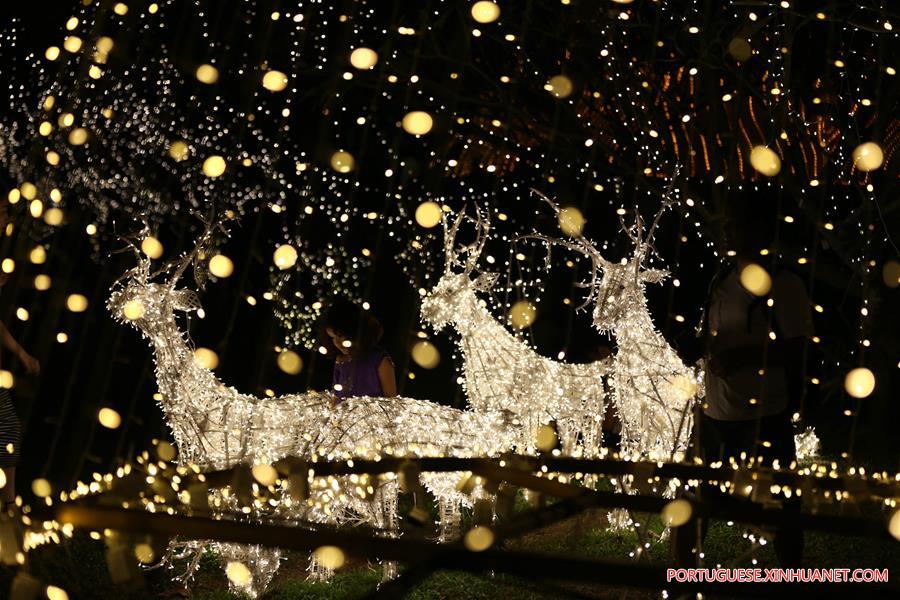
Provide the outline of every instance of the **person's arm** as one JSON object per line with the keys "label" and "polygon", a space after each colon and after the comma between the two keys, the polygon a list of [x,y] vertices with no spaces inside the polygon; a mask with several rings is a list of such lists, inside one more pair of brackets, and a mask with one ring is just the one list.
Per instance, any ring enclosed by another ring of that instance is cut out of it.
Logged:
{"label": "person's arm", "polygon": [[11,334],[3,323],[0,323],[0,343],[17,357],[25,369],[28,374],[35,374],[39,373],[40,366],[38,361],[24,350]]}
{"label": "person's arm", "polygon": [[397,389],[394,366],[390,358],[386,357],[381,361],[378,369],[378,373],[383,393],[385,397],[393,397],[397,395]]}

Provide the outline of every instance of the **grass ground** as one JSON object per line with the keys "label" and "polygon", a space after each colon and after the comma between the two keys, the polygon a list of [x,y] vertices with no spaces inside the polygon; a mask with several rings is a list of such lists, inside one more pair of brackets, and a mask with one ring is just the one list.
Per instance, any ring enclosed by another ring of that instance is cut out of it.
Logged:
{"label": "grass ground", "polygon": [[[62,545],[45,547],[30,554],[29,571],[44,581],[67,590],[72,600],[89,599],[143,600],[151,598],[177,598],[187,594],[173,584],[165,571],[146,572],[144,589],[129,592],[116,587],[111,581],[107,570],[103,543],[79,534]],[[624,590],[601,586],[585,586],[543,581],[527,581],[505,576],[477,575],[453,572],[437,572],[413,589],[407,597],[418,600],[461,599],[465,600],[511,598],[518,600],[544,600],[554,598],[620,598]],[[576,517],[510,542],[511,548],[558,555],[603,558],[624,558],[639,545],[633,532],[617,533],[608,532],[604,511],[589,511]],[[373,591],[381,579],[378,563],[353,562],[339,572],[330,583],[305,582],[306,555],[289,552],[285,561],[263,598],[267,600],[344,599],[360,598]],[[807,533],[804,566],[815,567],[886,567],[900,573],[900,556],[895,542]],[[715,522],[710,529],[705,548],[709,564],[731,565],[737,560],[748,566],[753,557],[763,566],[775,566],[771,545],[760,548],[753,556],[747,554],[752,547],[742,528]],[[229,592],[221,565],[214,555],[206,555],[191,589],[191,597],[204,600],[235,600],[239,597]],[[651,546],[647,554],[650,560],[662,562],[668,560],[668,543],[662,542]],[[4,567],[0,569],[0,598],[6,598],[14,571]],[[654,598],[658,595],[632,591],[627,596],[632,599]],[[651,529],[658,528],[658,520],[653,516],[644,526]]]}

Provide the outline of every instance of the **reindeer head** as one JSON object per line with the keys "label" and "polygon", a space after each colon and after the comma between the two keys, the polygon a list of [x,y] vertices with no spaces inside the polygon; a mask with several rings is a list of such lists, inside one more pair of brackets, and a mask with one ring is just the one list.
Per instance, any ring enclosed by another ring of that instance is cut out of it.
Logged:
{"label": "reindeer head", "polygon": [[211,236],[208,228],[192,252],[152,273],[150,259],[142,255],[131,240],[124,240],[132,247],[138,264],[115,282],[107,306],[116,319],[129,322],[145,334],[152,335],[162,323],[174,318],[174,311],[186,311],[199,310],[201,306],[196,292],[188,289],[175,289],[187,266],[196,260],[202,248]]}
{"label": "reindeer head", "polygon": [[476,209],[476,239],[472,244],[458,248],[455,245],[455,238],[461,224],[466,217],[462,210],[448,229],[446,217],[443,222],[444,230],[445,270],[438,282],[422,300],[421,317],[438,331],[448,323],[454,321],[459,312],[471,309],[469,303],[475,291],[486,291],[492,288],[498,278],[496,273],[481,273],[473,278],[477,263],[488,237],[490,226],[489,222],[481,218],[481,213]]}

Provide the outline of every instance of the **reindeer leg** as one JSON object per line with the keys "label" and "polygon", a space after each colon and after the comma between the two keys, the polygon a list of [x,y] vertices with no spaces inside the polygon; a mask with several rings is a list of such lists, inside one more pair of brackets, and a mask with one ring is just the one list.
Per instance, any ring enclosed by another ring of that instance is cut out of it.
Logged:
{"label": "reindeer leg", "polygon": [[441,497],[439,500],[439,508],[440,530],[438,541],[441,543],[448,543],[457,540],[460,536],[461,508],[461,504],[458,499],[447,497]]}

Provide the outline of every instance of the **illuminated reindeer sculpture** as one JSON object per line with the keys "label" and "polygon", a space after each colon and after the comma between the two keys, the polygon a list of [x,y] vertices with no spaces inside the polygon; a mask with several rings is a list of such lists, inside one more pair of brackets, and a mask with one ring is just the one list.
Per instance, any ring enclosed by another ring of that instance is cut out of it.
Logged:
{"label": "illuminated reindeer sculpture", "polygon": [[[673,460],[686,450],[691,434],[693,401],[702,395],[702,376],[693,368],[685,365],[654,325],[646,303],[644,284],[661,282],[668,274],[665,270],[645,268],[644,264],[652,249],[653,234],[668,203],[664,203],[644,237],[642,219],[638,214],[633,228],[622,226],[634,244],[634,252],[630,258],[615,262],[607,261],[592,243],[580,234],[567,241],[538,235],[531,236],[552,245],[560,245],[580,253],[590,259],[592,267],[588,297],[582,307],[594,302],[593,325],[602,332],[609,332],[615,337],[617,348],[613,361],[611,382],[616,408],[622,422],[622,445],[625,452],[634,456],[656,460]],[[560,209],[554,202],[535,190],[558,214]]]}
{"label": "illuminated reindeer sculpture", "polygon": [[[511,447],[505,417],[498,413],[470,413],[424,401],[405,398],[348,398],[336,404],[332,394],[306,393],[263,399],[242,393],[222,383],[212,372],[197,362],[187,334],[179,328],[175,312],[199,310],[198,296],[191,290],[175,288],[188,263],[195,262],[211,236],[209,227],[192,253],[168,268],[151,274],[149,260],[137,253],[138,265],[116,283],[107,305],[117,320],[125,321],[141,331],[153,347],[162,411],[178,445],[181,463],[194,463],[202,469],[223,469],[243,463],[268,465],[288,455],[313,460],[317,458],[372,458],[386,454],[401,456],[482,456],[496,454]],[[257,504],[251,518],[273,516],[298,521],[339,524],[358,519],[393,536],[397,534],[397,478],[388,476],[384,481],[348,476],[308,480],[308,500],[293,500],[286,482],[282,481],[282,500],[271,506]],[[279,565],[278,551],[222,543],[219,547],[227,560],[247,563],[254,578],[244,590],[254,594],[264,589]],[[421,482],[445,504],[472,503],[473,497],[456,491],[461,474],[424,474]],[[214,490],[210,495],[215,504],[239,513],[242,507],[233,491]],[[452,537],[446,529],[458,526],[458,522],[441,523],[443,537]],[[393,575],[394,566],[388,563],[385,568],[386,577]],[[478,487],[472,494],[482,494]]]}
{"label": "illuminated reindeer sculpture", "polygon": [[478,212],[475,222],[477,235],[474,243],[461,249],[455,247],[457,232],[466,215],[463,210],[450,227],[444,219],[445,270],[442,277],[422,301],[421,314],[424,321],[439,331],[450,323],[460,335],[459,346],[464,360],[464,384],[470,408],[475,412],[510,411],[519,424],[516,444],[520,452],[533,451],[538,429],[552,421],[556,423],[563,451],[568,454],[581,453],[586,456],[596,456],[600,448],[605,401],[604,379],[610,369],[608,360],[584,364],[569,364],[548,359],[536,353],[527,343],[511,334],[491,313],[477,293],[489,290],[496,282],[497,274],[483,273],[473,277],[477,261],[488,238],[489,224]]}

